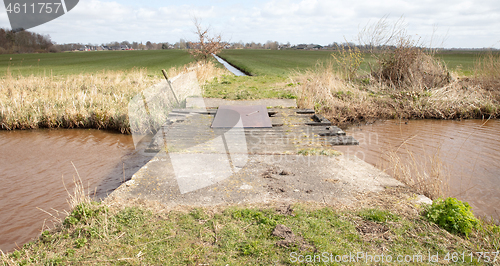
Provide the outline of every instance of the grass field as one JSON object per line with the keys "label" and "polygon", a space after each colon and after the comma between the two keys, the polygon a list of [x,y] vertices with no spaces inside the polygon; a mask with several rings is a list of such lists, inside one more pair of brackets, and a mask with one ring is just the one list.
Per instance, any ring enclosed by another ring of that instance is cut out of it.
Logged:
{"label": "grass field", "polygon": [[275,51],[273,50],[225,50],[218,55],[235,66],[247,72],[257,76],[268,75],[285,77],[293,71],[296,70],[301,70],[312,67],[318,62],[324,62],[332,58],[331,51],[308,51],[286,50]]}
{"label": "grass field", "polygon": [[[8,71],[15,76],[21,75],[26,76],[30,75],[41,76],[61,76],[86,73],[93,73],[101,71],[116,71],[129,70],[135,68],[146,68],[149,74],[160,75],[159,70],[187,64],[194,60],[186,50],[154,50],[152,51],[106,51],[84,52],[73,52],[42,54],[20,54],[0,55],[0,76],[4,76]],[[262,76],[267,75],[278,76],[286,78],[290,73],[314,67],[319,62],[326,62],[332,59],[332,51],[312,51],[290,50],[273,51],[269,50],[225,50],[219,55],[234,65],[254,75]],[[467,75],[471,74],[474,62],[481,53],[472,51],[468,52],[443,52],[435,55],[445,61],[450,70],[457,71]],[[374,61],[368,54],[364,54],[360,70],[365,73],[369,69],[367,63]]]}
{"label": "grass field", "polygon": [[0,55],[0,77],[6,75],[9,70],[12,76],[27,76],[31,75],[40,76],[65,76],[79,74],[87,74],[105,71],[121,71],[130,70],[134,68],[146,68],[148,74],[160,76],[161,74],[160,70],[184,65],[194,61],[188,52],[184,50],[154,50],[150,51],[104,51],[82,52],[73,52],[38,54],[16,54]]}
{"label": "grass field", "polygon": [[[269,75],[285,77],[298,70],[304,70],[310,68],[314,68],[318,63],[324,63],[332,59],[332,51],[278,50],[280,51],[264,50],[224,50],[220,56],[235,66],[253,75],[261,76],[262,75]],[[444,61],[450,70],[458,72],[458,74],[470,75],[474,66],[474,62],[483,53],[472,51],[462,51],[460,52],[447,52],[437,53],[436,56]],[[369,68],[368,63],[375,61],[369,54],[363,54],[363,62],[360,67],[360,72],[368,72]]]}

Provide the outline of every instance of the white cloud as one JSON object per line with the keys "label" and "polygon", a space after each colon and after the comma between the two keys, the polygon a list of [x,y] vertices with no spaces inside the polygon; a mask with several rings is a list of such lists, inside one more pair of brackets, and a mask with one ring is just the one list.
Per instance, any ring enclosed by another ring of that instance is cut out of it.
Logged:
{"label": "white cloud", "polygon": [[[211,25],[213,30],[221,33],[231,41],[260,42],[275,40],[280,42],[328,44],[334,42],[343,42],[344,36],[349,40],[353,40],[360,28],[371,22],[375,22],[385,15],[394,20],[403,14],[410,34],[417,34],[428,40],[437,25],[435,36],[447,36],[446,47],[486,47],[494,45],[500,49],[500,8],[497,1],[455,1],[447,0],[438,2],[429,0],[417,1],[389,0],[385,1],[375,0],[367,1],[283,0],[261,1],[252,6],[249,2],[239,1],[194,1],[172,2],[155,1],[154,4],[162,6],[153,7],[153,0],[130,3],[122,1],[87,0],[81,2],[66,15],[31,30],[44,34],[50,34],[53,40],[59,43],[77,42],[86,43],[101,43],[126,40],[131,41],[176,42],[181,38],[194,40],[192,17],[201,17],[203,25]],[[9,23],[4,10],[0,15],[0,22],[3,27],[8,27]]]}

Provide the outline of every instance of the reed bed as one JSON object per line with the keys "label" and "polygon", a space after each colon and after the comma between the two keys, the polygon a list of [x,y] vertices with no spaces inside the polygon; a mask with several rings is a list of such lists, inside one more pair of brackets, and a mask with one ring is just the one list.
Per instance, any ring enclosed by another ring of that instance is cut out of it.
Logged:
{"label": "reed bed", "polygon": [[[54,76],[27,76],[27,77],[7,75],[0,79],[0,128],[5,130],[47,128],[90,128],[114,130],[123,133],[130,133],[128,114],[128,103],[137,93],[163,80],[161,76],[148,75],[146,69],[134,69],[127,71],[106,71],[89,74],[71,75],[62,77]],[[199,82],[203,84],[211,79],[227,74],[226,70],[221,69],[211,62],[204,63],[192,63],[182,67],[168,69],[169,78],[187,71],[196,71]]]}

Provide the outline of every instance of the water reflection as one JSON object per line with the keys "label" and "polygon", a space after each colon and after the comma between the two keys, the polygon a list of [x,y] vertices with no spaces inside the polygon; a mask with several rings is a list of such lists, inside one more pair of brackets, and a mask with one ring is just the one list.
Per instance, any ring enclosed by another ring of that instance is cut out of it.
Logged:
{"label": "water reflection", "polygon": [[78,176],[73,165],[75,166],[87,191],[92,191],[96,199],[102,199],[120,185],[123,181],[127,180],[150,159],[153,154],[145,154],[135,150],[131,136],[96,130],[71,129],[65,130],[0,131],[0,195],[0,250],[9,251],[16,247],[16,243],[20,246],[40,233],[45,220],[47,225],[52,218],[47,214],[41,211],[37,207],[57,215],[54,210],[61,211],[68,210],[69,206],[66,201],[68,194],[64,187],[63,181],[70,193],[74,187],[73,178]]}

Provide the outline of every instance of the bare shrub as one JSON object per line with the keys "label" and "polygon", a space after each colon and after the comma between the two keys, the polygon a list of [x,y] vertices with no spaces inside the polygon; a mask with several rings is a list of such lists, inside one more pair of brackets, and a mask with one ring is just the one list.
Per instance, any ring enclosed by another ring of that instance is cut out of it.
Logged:
{"label": "bare shrub", "polygon": [[376,64],[369,64],[372,76],[395,89],[406,89],[410,88],[414,90],[430,89],[443,86],[450,83],[451,76],[445,65],[430,54],[426,53],[419,39],[415,40],[407,33],[403,16],[391,24],[387,20],[387,16],[383,16],[378,22],[365,26],[358,35],[358,39],[359,43],[367,48],[371,55],[375,60]]}
{"label": "bare shrub", "polygon": [[401,39],[399,44],[394,50],[389,50],[382,56],[378,57],[378,68],[371,74],[388,84],[392,87],[398,89],[410,88],[417,89],[429,89],[443,86],[450,83],[452,77],[444,65],[431,55],[425,53],[422,48],[416,47],[414,42],[409,39]]}
{"label": "bare shrub", "polygon": [[370,23],[365,26],[358,34],[357,38],[360,45],[364,45],[373,55],[377,50],[382,50],[386,47],[390,46],[394,46],[396,42],[406,36],[406,24],[403,17],[401,17],[393,23],[388,22],[388,15],[386,15],[375,23]]}
{"label": "bare shrub", "polygon": [[189,43],[192,48],[190,51],[191,55],[198,61],[206,61],[211,58],[212,54],[217,54],[224,48],[225,44],[222,40],[221,34],[217,34],[213,36],[210,36],[209,31],[211,29],[202,27],[199,21],[195,17],[194,23],[198,40],[197,42]]}
{"label": "bare shrub", "polygon": [[347,43],[346,45],[337,46],[337,52],[331,54],[334,59],[339,67],[338,70],[339,74],[344,78],[350,81],[356,77],[360,66],[363,61],[362,53],[358,48]]}

